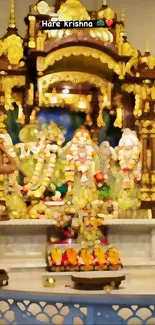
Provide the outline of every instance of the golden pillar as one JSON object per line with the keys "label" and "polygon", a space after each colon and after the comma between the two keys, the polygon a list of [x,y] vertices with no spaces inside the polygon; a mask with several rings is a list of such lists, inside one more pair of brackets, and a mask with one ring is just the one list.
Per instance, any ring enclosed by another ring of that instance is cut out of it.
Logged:
{"label": "golden pillar", "polygon": [[[4,106],[5,99],[4,98],[4,93],[2,92],[0,92],[0,144],[3,144],[3,135],[7,133],[6,126],[6,119],[7,117]],[[7,214],[5,202],[4,189],[5,191],[5,183],[6,177],[4,174],[0,174],[0,220],[3,218],[5,218],[6,220]],[[5,156],[2,150],[0,148],[0,163],[2,166],[5,162]]]}

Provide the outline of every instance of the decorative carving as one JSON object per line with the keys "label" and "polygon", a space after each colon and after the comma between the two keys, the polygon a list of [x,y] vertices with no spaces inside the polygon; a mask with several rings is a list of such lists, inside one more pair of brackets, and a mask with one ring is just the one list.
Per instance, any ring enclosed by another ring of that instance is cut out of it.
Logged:
{"label": "decorative carving", "polygon": [[35,48],[35,26],[36,20],[35,16],[29,16],[28,18],[30,23],[28,24],[30,24],[29,27],[29,42],[28,44],[30,48]]}
{"label": "decorative carving", "polygon": [[38,32],[37,41],[37,50],[40,51],[44,51],[44,44],[46,37],[46,35],[40,31]]}
{"label": "decorative carving", "polygon": [[103,28],[105,29],[100,29],[100,31],[99,31],[95,29],[90,29],[89,32],[90,36],[94,38],[99,39],[105,43],[113,43],[114,39],[113,34],[107,29],[109,28]]}
{"label": "decorative carving", "polygon": [[18,65],[20,60],[23,58],[23,40],[18,36],[14,34],[13,34],[4,39],[3,44],[5,54],[6,54],[11,65]]}
{"label": "decorative carving", "polygon": [[46,1],[39,1],[37,5],[37,9],[39,13],[43,15],[48,14],[48,13],[50,10],[50,8]]}
{"label": "decorative carving", "polygon": [[79,72],[73,71],[75,72],[70,72],[64,71],[66,72],[55,73],[48,75],[42,77],[38,79],[39,95],[39,106],[42,106],[44,99],[45,94],[50,84],[51,85],[63,81],[67,82],[68,81],[76,84],[81,83],[88,82],[93,85],[100,89],[101,94],[99,98],[99,110],[98,125],[99,127],[103,125],[104,125],[103,117],[102,116],[102,112],[104,107],[110,107],[111,103],[111,101],[110,103],[111,98],[108,98],[108,92],[109,94],[108,87],[109,87],[106,81],[95,75],[94,75],[87,73]]}
{"label": "decorative carving", "polygon": [[30,84],[27,94],[27,104],[28,106],[32,106],[34,102],[34,87],[33,83],[30,83]]}
{"label": "decorative carving", "polygon": [[109,69],[114,70],[119,76],[120,72],[120,68],[118,63],[108,55],[96,49],[89,48],[85,46],[70,46],[72,47],[63,48],[55,51],[49,54],[46,58],[42,57],[38,57],[37,60],[37,70],[38,72],[42,72],[46,70],[49,66],[53,66],[55,62],[60,61],[65,57],[75,56],[79,56],[82,55],[86,57],[93,57],[94,59],[98,59],[104,64],[108,64]]}
{"label": "decorative carving", "polygon": [[5,95],[5,106],[6,110],[12,109],[12,110],[14,109],[12,105],[13,100],[12,97],[12,88],[16,86],[17,87],[21,87],[25,85],[26,78],[25,77],[25,76],[5,76],[0,78],[2,90],[4,91]]}
{"label": "decorative carving", "polygon": [[149,171],[151,168],[151,156],[152,158],[151,150],[149,149],[147,149],[146,153],[147,163],[147,167]]}
{"label": "decorative carving", "polygon": [[122,127],[123,119],[123,109],[122,100],[122,96],[121,94],[117,94],[114,98],[114,104],[116,107],[116,119],[114,123],[114,126],[117,127],[121,128]]}
{"label": "decorative carving", "polygon": [[[82,20],[88,20],[90,19],[89,15],[86,10],[84,6],[79,2],[81,1],[75,0],[68,0],[64,2],[66,3],[62,3],[58,12],[59,20],[62,21]],[[69,9],[72,8],[72,10]]]}
{"label": "decorative carving", "polygon": [[155,121],[151,120],[141,120],[139,124],[139,133],[142,134],[155,134]]}
{"label": "decorative carving", "polygon": [[10,12],[9,27],[10,28],[16,28],[15,17],[15,0],[11,0]]}

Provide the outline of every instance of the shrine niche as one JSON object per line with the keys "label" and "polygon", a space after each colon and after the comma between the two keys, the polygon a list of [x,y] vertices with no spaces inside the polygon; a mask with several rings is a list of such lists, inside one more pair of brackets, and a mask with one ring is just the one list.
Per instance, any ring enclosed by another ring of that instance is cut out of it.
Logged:
{"label": "shrine niche", "polygon": [[[122,196],[118,198],[115,191],[115,201],[119,200],[122,214],[123,207],[122,202],[128,197],[128,211],[131,206],[132,196],[126,194],[133,191],[137,199],[136,208],[146,209],[146,216],[151,208],[153,213],[155,206],[154,190],[155,180],[155,169],[154,152],[155,148],[154,131],[155,96],[155,58],[151,56],[148,45],[144,56],[128,42],[125,30],[125,17],[123,11],[120,18],[108,5],[104,0],[102,7],[99,11],[88,12],[79,0],[72,0],[73,11],[71,8],[71,0],[59,1],[52,7],[45,1],[39,1],[34,5],[30,7],[29,12],[25,20],[27,27],[27,35],[23,40],[18,33],[15,21],[15,3],[11,0],[11,6],[9,24],[6,35],[0,41],[0,81],[1,89],[4,93],[4,108],[7,114],[7,118],[13,118],[10,112],[19,111],[15,122],[18,126],[18,141],[13,141],[20,157],[27,157],[21,162],[20,172],[24,180],[16,183],[16,190],[24,195],[28,194],[30,182],[33,178],[33,193],[24,199],[24,209],[26,209],[27,200],[34,198],[41,199],[43,194],[48,192],[50,181],[46,178],[44,188],[39,185],[37,168],[41,153],[40,149],[42,144],[41,135],[45,138],[46,157],[41,157],[44,161],[42,167],[48,174],[48,147],[51,135],[55,146],[60,137],[65,137],[65,133],[60,122],[60,116],[62,121],[64,116],[72,116],[71,124],[79,118],[79,121],[70,136],[66,137],[56,149],[52,149],[52,159],[49,165],[57,169],[57,161],[60,151],[73,139],[78,129],[83,127],[90,135],[90,141],[88,141],[86,133],[84,135],[87,145],[91,147],[90,142],[93,141],[94,151],[97,158],[100,143],[104,141],[100,155],[109,155],[114,149],[117,156],[116,162],[112,159],[108,164],[114,169],[112,175],[108,171],[108,166],[104,167],[109,174],[110,182],[105,184],[104,191],[110,192],[113,185],[112,180],[116,179],[116,169],[119,170],[120,184],[126,184]],[[42,31],[40,23],[42,19],[53,20],[78,20],[101,19],[113,20],[112,26],[108,28],[57,30]],[[121,167],[121,151],[120,144],[124,134],[123,130],[129,131],[130,145],[123,141],[124,151],[129,145],[131,152],[136,147],[137,151],[132,153],[132,166]],[[58,188],[67,184],[59,182],[52,195],[58,199]],[[30,158],[31,166],[26,175],[22,174]],[[113,149],[110,136],[117,139]],[[62,171],[62,166],[58,160],[59,178]],[[43,209],[45,213],[49,214],[49,210]],[[134,137],[134,132],[138,134],[138,138]],[[141,149],[137,143],[139,137]],[[96,183],[95,188],[100,192]],[[123,174],[124,167],[127,174]],[[69,192],[66,188],[65,196]],[[50,133],[47,124],[51,127]],[[109,124],[107,132],[107,119]],[[38,152],[35,147],[37,142]],[[62,160],[67,158],[62,155]],[[42,119],[45,122],[40,125]],[[111,144],[105,144],[107,140]],[[61,179],[65,180],[64,174]],[[100,198],[105,196],[101,193]]]}

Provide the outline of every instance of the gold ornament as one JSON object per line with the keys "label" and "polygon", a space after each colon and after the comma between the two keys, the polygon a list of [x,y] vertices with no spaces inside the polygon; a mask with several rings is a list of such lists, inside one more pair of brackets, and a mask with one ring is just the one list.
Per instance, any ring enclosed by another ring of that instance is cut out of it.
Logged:
{"label": "gold ornament", "polygon": [[[96,49],[90,49],[86,46],[73,46],[65,48],[59,49],[49,54],[46,58],[42,57],[38,57],[37,60],[37,70],[38,72],[42,72],[48,68],[49,66],[53,66],[56,62],[60,61],[64,58],[68,58],[73,55],[73,56],[77,57],[81,55],[85,57],[92,57],[92,58],[97,60],[99,59],[103,64],[107,64],[109,69],[114,71],[115,72],[119,75],[120,74],[120,70],[119,65],[115,60],[108,55]],[[78,75],[79,71],[77,74]]]}
{"label": "gold ornament", "polygon": [[40,14],[45,15],[50,11],[50,8],[46,1],[40,1],[37,5],[37,9]]}
{"label": "gold ornament", "polygon": [[6,54],[11,65],[18,65],[20,60],[23,58],[23,40],[18,36],[14,34],[13,34],[9,36],[3,41],[4,50]]}
{"label": "gold ornament", "polygon": [[10,12],[9,27],[10,28],[15,28],[16,27],[15,18],[15,0],[11,0]]}
{"label": "gold ornament", "polygon": [[89,20],[90,18],[88,13],[84,6],[81,4],[79,0],[66,0],[65,3],[62,3],[58,12],[58,16],[60,21],[68,21],[85,20]]}
{"label": "gold ornament", "polygon": [[116,121],[115,119],[114,126],[117,127],[122,128],[122,123],[123,119],[122,108],[118,107],[120,108],[116,108]]}
{"label": "gold ornament", "polygon": [[51,288],[55,287],[56,281],[54,278],[46,278],[44,281],[44,287],[48,287]]}

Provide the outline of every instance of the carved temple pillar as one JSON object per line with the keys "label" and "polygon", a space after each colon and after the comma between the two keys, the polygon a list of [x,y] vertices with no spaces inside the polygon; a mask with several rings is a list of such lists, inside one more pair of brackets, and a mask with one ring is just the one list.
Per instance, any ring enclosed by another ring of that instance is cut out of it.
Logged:
{"label": "carved temple pillar", "polygon": [[95,90],[92,96],[91,107],[92,105],[92,119],[93,123],[91,128],[90,129],[91,137],[93,141],[97,144],[98,144],[98,137],[99,129],[97,125],[97,120],[99,112],[99,92],[97,88],[96,91]]}
{"label": "carved temple pillar", "polygon": [[143,119],[143,116],[139,123],[139,131],[140,139],[142,146],[141,160],[142,164],[142,174],[141,191],[141,195],[142,207],[148,209],[152,209],[152,214],[154,218],[155,216],[155,123],[153,119],[151,114],[147,116],[150,118],[148,119]]}
{"label": "carved temple pillar", "polygon": [[[5,200],[4,194],[5,180],[5,175],[1,174],[0,175],[0,219],[1,221],[3,217],[5,221],[7,218],[7,214]],[[4,107],[5,103],[5,101],[4,92],[0,91],[0,134],[5,134],[7,133],[6,126],[6,119],[7,117],[6,112]],[[4,156],[2,151],[0,149],[0,164],[4,165]],[[0,144],[3,144],[3,140],[4,139],[0,138]]]}

